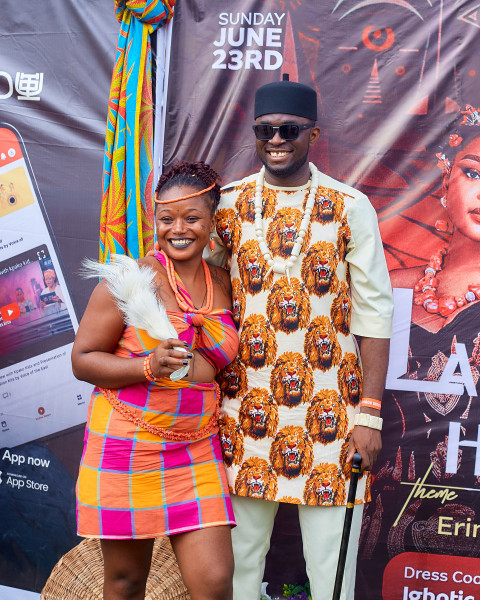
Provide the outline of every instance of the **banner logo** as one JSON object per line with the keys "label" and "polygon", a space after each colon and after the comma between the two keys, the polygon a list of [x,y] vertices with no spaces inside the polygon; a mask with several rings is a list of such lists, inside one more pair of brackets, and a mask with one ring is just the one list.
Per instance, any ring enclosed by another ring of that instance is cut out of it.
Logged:
{"label": "banner logo", "polygon": [[13,95],[15,89],[18,100],[23,100],[40,101],[40,95],[43,89],[44,73],[31,73],[17,72],[15,76],[15,84],[11,75],[4,71],[0,71],[0,76],[6,80],[8,89],[6,93],[0,95],[0,101],[9,98]]}

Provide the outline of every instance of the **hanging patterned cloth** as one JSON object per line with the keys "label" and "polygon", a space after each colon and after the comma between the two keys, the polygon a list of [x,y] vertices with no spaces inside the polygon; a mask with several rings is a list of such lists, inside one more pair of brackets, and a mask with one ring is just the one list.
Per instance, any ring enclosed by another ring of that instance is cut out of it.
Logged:
{"label": "hanging patterned cloth", "polygon": [[174,0],[115,0],[116,16],[120,26],[117,51],[110,90],[104,160],[103,181],[103,193],[100,230],[100,262],[107,262],[112,254],[126,254],[134,258],[143,257],[153,246],[153,114],[150,34],[167,23],[173,15]]}

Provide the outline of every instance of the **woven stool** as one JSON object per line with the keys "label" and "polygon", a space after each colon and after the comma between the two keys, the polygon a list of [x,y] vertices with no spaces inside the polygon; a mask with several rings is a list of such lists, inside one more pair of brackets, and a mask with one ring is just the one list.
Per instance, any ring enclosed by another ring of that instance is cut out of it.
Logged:
{"label": "woven stool", "polygon": [[[41,593],[41,600],[102,600],[103,594],[103,560],[99,539],[86,539],[62,557],[53,569]],[[166,536],[155,540],[150,571],[146,587],[145,600],[189,600],[190,596],[182,580],[178,566],[169,540]]]}

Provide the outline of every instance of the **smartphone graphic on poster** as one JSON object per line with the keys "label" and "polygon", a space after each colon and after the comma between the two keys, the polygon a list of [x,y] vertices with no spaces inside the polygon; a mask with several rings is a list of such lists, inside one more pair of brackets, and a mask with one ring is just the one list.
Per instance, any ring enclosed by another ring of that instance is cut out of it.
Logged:
{"label": "smartphone graphic on poster", "polygon": [[10,124],[0,123],[0,447],[12,447],[54,433],[85,421],[86,407],[91,386],[75,380],[71,371],[70,352],[78,325],[67,280],[64,275],[56,244],[23,141],[19,132]]}

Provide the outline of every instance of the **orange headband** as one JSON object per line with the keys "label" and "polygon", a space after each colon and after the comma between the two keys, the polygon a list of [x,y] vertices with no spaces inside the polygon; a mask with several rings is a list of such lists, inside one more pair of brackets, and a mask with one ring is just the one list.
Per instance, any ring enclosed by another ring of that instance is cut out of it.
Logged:
{"label": "orange headband", "polygon": [[155,203],[160,204],[166,204],[183,200],[202,195],[203,194],[211,190],[216,185],[216,181],[212,185],[204,189],[194,193],[181,197],[168,200],[158,200],[156,196],[155,201]]}

